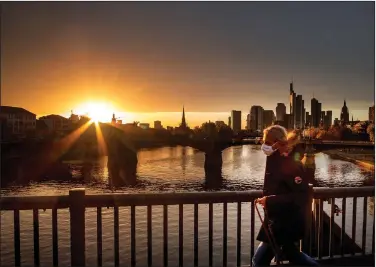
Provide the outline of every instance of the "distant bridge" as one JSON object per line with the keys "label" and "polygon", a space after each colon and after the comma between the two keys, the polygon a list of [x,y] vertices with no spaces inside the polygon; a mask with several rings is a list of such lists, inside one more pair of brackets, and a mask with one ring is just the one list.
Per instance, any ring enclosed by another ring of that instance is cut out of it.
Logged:
{"label": "distant bridge", "polygon": [[[369,149],[375,147],[375,144],[373,142],[363,141],[346,141],[324,140],[306,140],[302,139],[300,143],[305,145],[304,146],[310,144],[312,145],[314,149],[322,151],[322,150],[326,150],[338,148],[352,148],[350,147],[365,148]],[[240,140],[238,139],[234,139],[234,145],[253,144],[261,144],[263,139],[259,138],[247,138],[245,139]]]}

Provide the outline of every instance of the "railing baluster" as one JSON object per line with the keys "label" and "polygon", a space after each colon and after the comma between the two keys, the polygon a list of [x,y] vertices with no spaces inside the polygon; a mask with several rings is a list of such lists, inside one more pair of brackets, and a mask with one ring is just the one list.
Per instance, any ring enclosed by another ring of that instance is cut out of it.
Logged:
{"label": "railing baluster", "polygon": [[372,238],[372,253],[374,256],[375,252],[375,207],[374,205],[373,216],[373,226],[372,230],[373,228],[372,233],[373,231]]}
{"label": "railing baluster", "polygon": [[120,207],[116,206],[114,208],[114,256],[115,266],[119,266],[119,208]]}
{"label": "railing baluster", "polygon": [[97,207],[97,262],[98,266],[102,266],[102,209],[101,207]]}
{"label": "railing baluster", "polygon": [[373,219],[372,234],[372,254],[375,255],[375,196],[373,199],[374,204],[373,202]]}
{"label": "railing baluster", "polygon": [[183,204],[179,204],[179,267],[182,267],[183,265],[183,230]]}
{"label": "railing baluster", "polygon": [[70,238],[71,260],[71,266],[85,266],[86,257],[85,244],[85,189],[76,188],[69,191],[70,204],[69,208],[70,212]]}
{"label": "railing baluster", "polygon": [[213,264],[213,203],[209,203],[209,266],[212,266]]}
{"label": "railing baluster", "polygon": [[165,205],[163,207],[163,253],[164,265],[165,267],[168,266],[168,207],[169,206]]}
{"label": "railing baluster", "polygon": [[151,205],[148,205],[147,208],[147,220],[148,242],[148,266],[152,266],[152,210]]}
{"label": "railing baluster", "polygon": [[240,266],[241,264],[241,202],[238,202],[237,205],[237,266]]}
{"label": "railing baluster", "polygon": [[33,223],[34,241],[34,264],[35,266],[39,266],[40,264],[40,259],[39,240],[39,216],[38,209],[33,209]]}
{"label": "railing baluster", "polygon": [[53,265],[54,267],[58,266],[58,233],[57,224],[58,226],[57,217],[57,210],[58,209],[54,208],[52,210],[52,236],[53,254]]}
{"label": "railing baluster", "polygon": [[227,202],[223,203],[223,261],[222,265],[224,266],[227,266],[227,203],[225,203]]}
{"label": "railing baluster", "polygon": [[353,199],[353,209],[352,226],[352,235],[353,249],[351,250],[351,254],[353,255],[355,254],[356,244],[355,240],[356,226],[356,219],[357,203],[357,199],[355,196]]}
{"label": "railing baluster", "polygon": [[135,227],[135,207],[133,204],[131,207],[131,266],[135,266],[136,264],[136,244]]}
{"label": "railing baluster", "polygon": [[341,232],[340,241],[341,255],[343,258],[344,254],[344,244],[345,232],[346,214],[346,198],[343,198],[342,201],[342,217]]}
{"label": "railing baluster", "polygon": [[323,209],[323,201],[321,198],[319,201],[319,219],[318,236],[318,258],[321,259],[323,255],[323,227],[324,229],[323,222],[323,218],[324,214]]}
{"label": "railing baluster", "polygon": [[19,210],[14,210],[14,244],[15,262],[15,266],[21,266],[20,244],[20,215]]}
{"label": "railing baluster", "polygon": [[334,214],[335,202],[335,198],[332,198],[331,201],[331,208],[330,225],[329,224],[330,231],[329,248],[329,255],[332,259],[334,252],[333,254],[334,244]]}
{"label": "railing baluster", "polygon": [[198,204],[194,204],[194,266],[197,267],[198,265]]}
{"label": "railing baluster", "polygon": [[365,255],[366,245],[366,235],[367,217],[367,197],[364,197],[363,208],[363,221],[362,238],[362,254]]}
{"label": "railing baluster", "polygon": [[255,221],[255,213],[254,204],[254,200],[252,200],[251,205],[251,228],[250,230],[251,234],[250,247],[251,245],[250,252],[250,256],[251,254],[250,261],[250,266],[252,266],[252,260],[254,255],[254,251],[255,231],[254,227]]}

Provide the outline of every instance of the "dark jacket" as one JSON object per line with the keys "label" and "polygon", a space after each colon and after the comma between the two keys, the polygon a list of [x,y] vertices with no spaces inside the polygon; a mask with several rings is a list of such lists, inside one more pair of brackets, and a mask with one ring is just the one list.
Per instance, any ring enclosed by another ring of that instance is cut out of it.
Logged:
{"label": "dark jacket", "polygon": [[[267,157],[264,182],[263,195],[268,197],[266,201],[266,207],[267,215],[264,223],[271,223],[274,236],[278,244],[282,245],[288,243],[295,242],[303,238],[305,223],[305,210],[307,206],[308,196],[308,180],[305,174],[304,168],[299,159],[293,151],[287,157],[281,156],[277,150],[273,155]],[[262,226],[256,240],[266,242],[270,242],[265,233]],[[301,176],[301,180],[295,178]]]}

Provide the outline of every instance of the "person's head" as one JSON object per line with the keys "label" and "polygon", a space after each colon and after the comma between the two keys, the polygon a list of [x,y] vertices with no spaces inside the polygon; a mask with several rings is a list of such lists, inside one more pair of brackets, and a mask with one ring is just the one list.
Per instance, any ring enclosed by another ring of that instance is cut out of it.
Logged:
{"label": "person's head", "polygon": [[277,150],[279,150],[280,154],[282,154],[286,152],[288,141],[288,136],[287,132],[285,128],[279,125],[273,125],[264,130],[263,143],[262,147],[261,148],[265,154],[269,156],[270,155]]}

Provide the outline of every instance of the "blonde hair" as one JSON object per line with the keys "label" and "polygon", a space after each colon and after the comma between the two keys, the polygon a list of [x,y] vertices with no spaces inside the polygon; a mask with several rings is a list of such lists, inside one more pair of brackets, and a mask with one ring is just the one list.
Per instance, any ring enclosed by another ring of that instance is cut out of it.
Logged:
{"label": "blonde hair", "polygon": [[298,133],[294,131],[293,131],[289,133],[288,132],[287,138],[288,146],[292,147],[299,143],[300,139],[300,137]]}
{"label": "blonde hair", "polygon": [[285,142],[288,140],[288,136],[287,132],[285,128],[279,125],[272,125],[264,130],[263,142],[264,140],[264,143],[266,139],[271,139],[274,141],[280,141]]}

